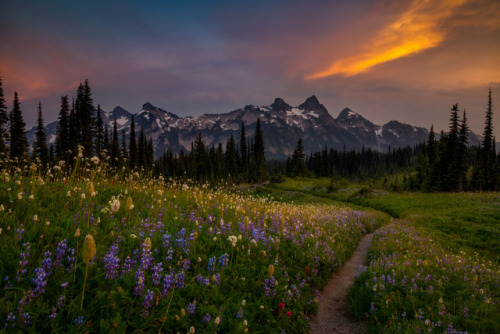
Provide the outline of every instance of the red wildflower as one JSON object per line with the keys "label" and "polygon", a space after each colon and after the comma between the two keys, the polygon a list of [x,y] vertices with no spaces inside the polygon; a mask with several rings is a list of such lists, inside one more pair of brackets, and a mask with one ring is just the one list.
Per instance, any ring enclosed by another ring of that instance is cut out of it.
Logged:
{"label": "red wildflower", "polygon": [[286,315],[289,317],[293,316],[292,315],[292,312],[291,311],[287,311]]}

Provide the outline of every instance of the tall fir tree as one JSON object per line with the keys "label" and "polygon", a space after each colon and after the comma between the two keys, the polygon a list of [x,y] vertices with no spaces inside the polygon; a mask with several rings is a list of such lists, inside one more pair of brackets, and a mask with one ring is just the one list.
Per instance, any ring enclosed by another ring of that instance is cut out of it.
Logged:
{"label": "tall fir tree", "polygon": [[255,181],[260,183],[266,179],[267,179],[267,170],[265,156],[264,140],[262,131],[261,126],[260,118],[257,118],[256,128],[254,136],[254,159],[255,177]]}
{"label": "tall fir tree", "polygon": [[94,122],[94,108],[93,103],[92,92],[89,84],[87,78],[82,85],[81,82],[77,90],[76,109],[76,114],[79,121],[79,129],[80,145],[82,145],[84,149],[84,156],[92,156],[93,152]]}
{"label": "tall fir tree", "polygon": [[69,133],[69,148],[71,151],[72,156],[77,154],[78,146],[80,144],[79,137],[80,137],[79,132],[80,127],[79,124],[79,120],[77,115],[76,112],[75,100],[73,98],[72,104],[69,115],[69,127],[68,125]]}
{"label": "tall fir tree", "polygon": [[10,114],[10,138],[11,142],[10,153],[11,158],[22,158],[27,156],[28,148],[28,142],[26,137],[25,124],[23,117],[17,92],[15,92],[14,95],[13,108]]}
{"label": "tall fir tree", "polygon": [[233,136],[232,133],[230,137],[227,141],[226,146],[225,158],[226,162],[226,171],[229,175],[232,180],[236,180],[235,179],[237,175],[237,153],[235,141]]}
{"label": "tall fir tree", "polygon": [[68,150],[70,150],[69,115],[69,109],[68,96],[61,96],[61,105],[59,114],[58,119],[59,121],[57,126],[56,135],[56,156],[60,159],[64,159],[67,155]]}
{"label": "tall fir tree", "polygon": [[239,147],[240,155],[240,162],[239,171],[242,175],[246,182],[246,176],[249,163],[247,153],[247,142],[246,144],[247,138],[246,140],[245,125],[243,121],[242,120],[241,126],[241,130]]}
{"label": "tall fir tree", "polygon": [[146,158],[147,152],[146,154],[147,146],[147,141],[145,137],[143,127],[142,129],[142,125],[141,128],[138,141],[138,166],[142,167],[146,167]]}
{"label": "tall fir tree", "polygon": [[128,158],[128,152],[126,140],[126,132],[124,128],[121,132],[122,135],[121,140],[121,155],[123,160],[127,160]]}
{"label": "tall fir tree", "polygon": [[192,154],[194,158],[194,167],[195,175],[196,179],[200,180],[204,180],[209,174],[208,168],[207,168],[209,164],[208,157],[206,149],[205,144],[202,138],[201,133],[199,133],[194,143]]}
{"label": "tall fir tree", "polygon": [[107,123],[104,127],[104,133],[103,146],[103,150],[106,150],[108,155],[109,153],[110,155],[110,145],[109,132]]}
{"label": "tall fir tree", "polygon": [[130,127],[129,144],[129,165],[133,170],[133,168],[138,166],[138,152],[136,136],[135,127],[135,120],[133,115],[132,115]]}
{"label": "tall fir tree", "polygon": [[0,152],[7,152],[7,143],[9,140],[9,131],[8,127],[9,119],[7,111],[7,107],[5,103],[4,93],[2,83],[2,79],[0,75]]}
{"label": "tall fir tree", "polygon": [[460,166],[460,157],[459,128],[458,103],[451,108],[450,123],[449,131],[447,135],[446,146],[442,160],[445,166],[444,172],[444,176],[442,180],[442,191],[457,191],[459,186]]}
{"label": "tall fir tree", "polygon": [[48,162],[49,154],[48,150],[45,129],[44,131],[43,115],[41,102],[39,102],[38,109],[37,127],[33,149],[34,155],[37,156],[44,165]]}
{"label": "tall fir tree", "polygon": [[458,144],[457,153],[457,166],[459,178],[458,179],[458,191],[464,191],[468,186],[467,173],[468,175],[468,166],[469,164],[467,152],[468,148],[468,144],[469,128],[467,122],[467,116],[465,108],[464,110],[462,119],[460,123],[459,130]]}
{"label": "tall fir tree", "polygon": [[117,167],[121,160],[119,143],[118,136],[117,124],[116,119],[116,115],[114,118],[113,129],[111,147],[111,151],[110,153],[112,161],[112,165]]}
{"label": "tall fir tree", "polygon": [[302,143],[302,139],[300,138],[299,138],[291,160],[291,175],[294,176],[304,176],[307,172],[307,170],[304,159],[305,158],[304,147]]}
{"label": "tall fir tree", "polygon": [[482,186],[482,190],[494,190],[495,178],[495,171],[496,159],[495,144],[493,138],[493,124],[492,120],[493,116],[492,107],[492,102],[491,87],[488,94],[488,101],[485,119],[485,126],[483,134],[483,138],[481,150],[481,160],[482,174],[484,182]]}
{"label": "tall fir tree", "polygon": [[102,118],[100,105],[98,104],[96,116],[95,127],[96,125],[95,134],[95,150],[97,155],[99,156],[103,150],[104,149],[104,145],[103,143],[104,139],[103,128],[103,122]]}

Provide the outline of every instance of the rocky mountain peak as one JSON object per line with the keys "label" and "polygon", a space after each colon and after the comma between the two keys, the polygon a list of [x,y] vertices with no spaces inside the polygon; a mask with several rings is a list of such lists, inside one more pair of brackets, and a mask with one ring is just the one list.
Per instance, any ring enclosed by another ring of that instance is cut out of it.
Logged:
{"label": "rocky mountain peak", "polygon": [[289,104],[284,101],[284,99],[280,98],[275,98],[274,103],[270,106],[273,110],[284,111],[290,111],[292,108]]}
{"label": "rocky mountain peak", "polygon": [[153,105],[149,102],[145,102],[147,103],[144,103],[142,109],[143,111],[152,112],[158,112],[166,114],[171,117],[177,119],[179,119],[179,116],[177,115],[162,109],[157,107]]}
{"label": "rocky mountain peak", "polygon": [[318,98],[314,95],[310,96],[312,97],[307,98],[305,102],[298,106],[299,109],[304,110],[310,111],[314,111],[321,115],[328,115],[328,112],[326,108],[319,102]]}
{"label": "rocky mountain peak", "polygon": [[356,113],[349,108],[344,108],[339,114],[337,118],[337,120],[343,120],[353,118],[362,118],[362,116]]}

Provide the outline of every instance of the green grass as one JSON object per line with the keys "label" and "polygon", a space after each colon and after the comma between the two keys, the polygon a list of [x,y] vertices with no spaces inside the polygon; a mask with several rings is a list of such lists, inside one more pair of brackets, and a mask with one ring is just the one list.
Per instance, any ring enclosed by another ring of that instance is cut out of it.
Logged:
{"label": "green grass", "polygon": [[[328,188],[330,183],[330,179],[303,179],[287,179],[283,183],[269,185],[272,190],[290,191],[342,202],[368,207],[388,213],[394,217],[409,220],[431,232],[443,245],[456,251],[465,250],[476,252],[495,262],[500,262],[500,193],[391,193],[358,184],[347,184],[349,188],[339,189],[335,192],[329,192]],[[362,189],[367,189],[363,194]]]}

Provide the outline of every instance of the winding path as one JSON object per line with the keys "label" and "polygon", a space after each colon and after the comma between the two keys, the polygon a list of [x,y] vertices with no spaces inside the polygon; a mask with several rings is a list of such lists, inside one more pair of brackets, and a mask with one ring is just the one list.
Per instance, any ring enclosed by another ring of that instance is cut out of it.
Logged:
{"label": "winding path", "polygon": [[320,297],[318,308],[318,314],[311,324],[311,334],[338,333],[362,333],[364,330],[363,324],[351,318],[347,310],[347,298],[349,289],[352,284],[360,266],[366,264],[367,253],[373,238],[373,234],[363,236],[352,256],[344,265],[330,280],[325,287]]}

